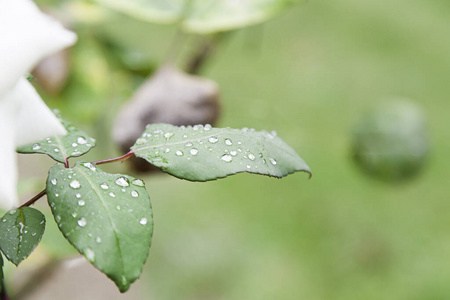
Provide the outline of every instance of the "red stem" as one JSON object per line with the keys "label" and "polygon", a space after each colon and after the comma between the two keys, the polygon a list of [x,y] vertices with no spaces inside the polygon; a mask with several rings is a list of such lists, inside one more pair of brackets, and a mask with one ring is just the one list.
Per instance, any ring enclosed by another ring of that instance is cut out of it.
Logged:
{"label": "red stem", "polygon": [[119,161],[121,161],[122,162],[131,157],[135,155],[134,154],[133,150],[130,150],[129,152],[124,155],[114,158],[113,158],[92,162],[92,164],[97,165],[114,162]]}
{"label": "red stem", "polygon": [[26,207],[31,205],[46,194],[46,189],[45,189],[31,199],[19,207],[20,208]]}

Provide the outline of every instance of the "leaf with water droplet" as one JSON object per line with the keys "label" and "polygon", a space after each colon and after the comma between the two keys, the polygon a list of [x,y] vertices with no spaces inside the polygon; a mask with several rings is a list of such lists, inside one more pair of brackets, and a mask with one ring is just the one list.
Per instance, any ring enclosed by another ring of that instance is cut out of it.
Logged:
{"label": "leaf with water droplet", "polygon": [[[193,181],[206,181],[224,177],[241,172],[245,172],[266,175],[274,177],[282,177],[297,171],[302,171],[311,174],[310,169],[300,156],[280,138],[274,134],[263,131],[258,132],[253,130],[243,129],[218,128],[204,127],[200,125],[184,127],[179,127],[167,124],[153,124],[148,126],[142,135],[147,137],[146,143],[137,143],[131,148],[135,155],[144,159],[166,172],[177,177]],[[167,140],[164,135],[171,133],[171,139]]]}
{"label": "leaf with water droplet", "polygon": [[0,223],[0,248],[4,254],[13,264],[17,265],[31,254],[40,241],[45,229],[45,216],[39,211],[30,207],[25,207],[23,208],[13,209],[8,212],[1,218]]}
{"label": "leaf with water droplet", "polygon": [[[73,168],[68,169],[60,165],[56,165],[50,169],[46,190],[49,203],[58,226],[66,239],[95,266],[115,282],[121,292],[125,292],[134,281],[139,277],[149,252],[153,228],[152,212],[149,196],[142,181],[127,175],[106,173],[97,167],[85,162],[77,162]],[[144,219],[148,221],[144,224],[140,221]]]}
{"label": "leaf with water droplet", "polygon": [[55,114],[59,119],[68,132],[65,136],[55,136],[44,139],[28,145],[22,146],[17,148],[17,152],[25,154],[32,153],[36,153],[47,154],[55,160],[64,163],[66,158],[80,156],[86,153],[95,146],[95,140],[69,122],[63,119],[56,111]]}

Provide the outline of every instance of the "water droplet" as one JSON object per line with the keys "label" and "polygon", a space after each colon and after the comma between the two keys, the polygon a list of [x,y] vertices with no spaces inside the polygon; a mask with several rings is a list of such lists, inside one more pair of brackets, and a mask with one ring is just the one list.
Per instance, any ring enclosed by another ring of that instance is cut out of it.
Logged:
{"label": "water droplet", "polygon": [[69,184],[71,188],[77,189],[81,187],[81,186],[80,182],[78,180],[74,180]]}
{"label": "water droplet", "polygon": [[253,161],[255,158],[255,157],[251,152],[249,155],[248,153],[248,158]]}
{"label": "water droplet", "polygon": [[143,187],[144,186],[144,182],[143,181],[139,179],[136,179],[132,181],[133,186],[134,185]]}
{"label": "water droplet", "polygon": [[182,151],[178,150],[176,152],[177,157],[178,156],[183,156],[184,154]]}
{"label": "water droplet", "polygon": [[214,143],[213,144],[218,142],[218,138],[216,136],[212,136],[214,137],[211,137],[208,139],[210,143]]}
{"label": "water droplet", "polygon": [[139,145],[144,144],[148,141],[144,138],[139,138],[136,140],[136,144]]}
{"label": "water droplet", "polygon": [[233,156],[236,156],[237,155],[237,151],[232,150],[231,152],[230,150],[230,154]]}
{"label": "water droplet", "polygon": [[232,145],[232,141],[228,138],[226,139],[225,140],[225,144],[228,145]]}
{"label": "water droplet", "polygon": [[79,145],[76,143],[72,143],[72,147],[77,147]]}
{"label": "water droplet", "polygon": [[275,159],[273,158],[269,158],[270,162],[274,165],[278,164],[277,163]]}
{"label": "water droplet", "polygon": [[107,189],[110,187],[105,183],[102,183],[100,186],[101,188],[106,190]]}
{"label": "water droplet", "polygon": [[125,276],[122,275],[122,285],[126,285],[128,281],[127,280],[125,277]]}
{"label": "water droplet", "polygon": [[60,149],[56,148],[55,147],[54,152],[59,152],[59,150]]}
{"label": "water droplet", "polygon": [[190,151],[191,155],[195,155],[193,156],[197,155],[198,151],[196,148],[192,148]]}
{"label": "water droplet", "polygon": [[164,137],[168,139],[169,139],[175,134],[171,132],[168,132],[164,134]]}
{"label": "water droplet", "polygon": [[52,185],[56,185],[57,183],[57,179],[52,179],[51,181]]}
{"label": "water droplet", "polygon": [[89,163],[83,163],[83,166],[91,170],[92,171],[96,171],[96,168],[93,164]]}
{"label": "water droplet", "polygon": [[190,147],[194,145],[190,142],[189,142],[185,144],[186,147]]}
{"label": "water droplet", "polygon": [[202,125],[194,125],[193,128],[193,130],[200,130],[198,129],[202,128]]}
{"label": "water droplet", "polygon": [[78,225],[81,227],[85,227],[87,223],[86,219],[83,217],[77,221]]}
{"label": "water droplet", "polygon": [[245,166],[249,169],[252,167],[249,165]]}
{"label": "water droplet", "polygon": [[232,160],[232,156],[228,154],[226,154],[222,156],[221,159],[222,160],[226,162],[231,162]]}
{"label": "water droplet", "polygon": [[139,196],[138,192],[133,190],[131,193],[132,197],[138,197]]}
{"label": "water droplet", "polygon": [[87,248],[84,252],[86,258],[90,261],[94,261],[95,257],[95,254],[93,250],[89,248]]}
{"label": "water droplet", "polygon": [[85,205],[85,201],[83,200],[79,200],[78,203],[79,206],[84,206]]}
{"label": "water droplet", "polygon": [[56,215],[55,218],[57,222],[60,222],[61,221],[61,217],[58,215]]}
{"label": "water droplet", "polygon": [[87,143],[86,139],[85,139],[82,137],[78,137],[77,139],[77,143],[79,144],[83,144],[82,145]]}
{"label": "water droplet", "polygon": [[129,180],[125,177],[120,177],[116,179],[115,183],[120,186],[125,187],[129,186]]}
{"label": "water droplet", "polygon": [[121,208],[118,204],[116,207],[117,210],[121,210]]}
{"label": "water droplet", "polygon": [[114,198],[115,196],[116,195],[112,192],[110,192],[109,195],[110,196]]}
{"label": "water droplet", "polygon": [[210,124],[206,124],[204,127],[204,130],[207,131],[211,130],[212,126]]}
{"label": "water droplet", "polygon": [[73,218],[76,218],[77,214],[75,211],[74,213],[72,213]]}
{"label": "water droplet", "polygon": [[74,196],[76,196],[76,198],[81,198],[81,194],[78,193]]}
{"label": "water droplet", "polygon": [[102,240],[101,237],[97,237],[96,240],[97,243],[101,243]]}
{"label": "water droplet", "polygon": [[144,218],[140,219],[139,223],[142,225],[146,225],[148,221],[147,222],[147,218]]}
{"label": "water droplet", "polygon": [[164,152],[166,153],[170,152],[170,149],[168,148],[166,148]]}
{"label": "water droplet", "polygon": [[34,144],[32,147],[33,150],[38,150],[42,147],[38,144]]}

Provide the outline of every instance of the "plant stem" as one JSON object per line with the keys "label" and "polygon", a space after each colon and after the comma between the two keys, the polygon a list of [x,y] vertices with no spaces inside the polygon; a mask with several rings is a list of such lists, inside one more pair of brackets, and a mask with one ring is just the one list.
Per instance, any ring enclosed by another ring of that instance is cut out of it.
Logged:
{"label": "plant stem", "polygon": [[113,158],[92,162],[92,164],[97,165],[103,164],[110,163],[118,161],[120,161],[122,162],[131,157],[134,156],[134,153],[131,149],[129,152],[124,155],[114,158]]}
{"label": "plant stem", "polygon": [[46,194],[46,189],[45,189],[38,194],[25,203],[20,206],[19,208],[21,208],[26,207],[31,205]]}

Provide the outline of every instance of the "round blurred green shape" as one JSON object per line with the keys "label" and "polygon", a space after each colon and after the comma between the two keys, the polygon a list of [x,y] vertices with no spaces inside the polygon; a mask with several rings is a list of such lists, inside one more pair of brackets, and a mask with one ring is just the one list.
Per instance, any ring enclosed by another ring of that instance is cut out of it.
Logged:
{"label": "round blurred green shape", "polygon": [[424,165],[429,149],[429,141],[426,126],[426,122],[425,117],[421,109],[411,102],[402,100],[404,101],[394,101],[387,104],[381,105],[364,116],[356,126],[353,131],[352,151],[353,158],[362,170],[376,178],[391,182],[396,182],[405,180],[417,175]]}

